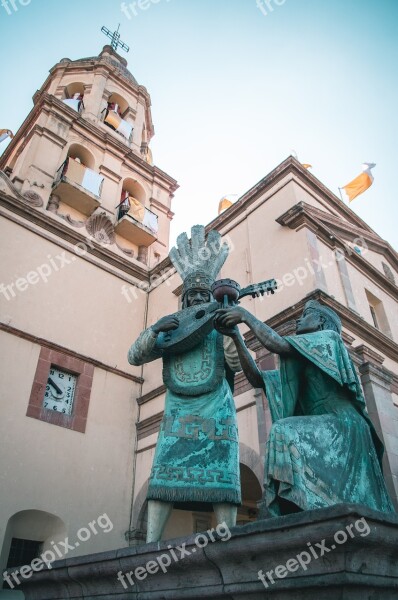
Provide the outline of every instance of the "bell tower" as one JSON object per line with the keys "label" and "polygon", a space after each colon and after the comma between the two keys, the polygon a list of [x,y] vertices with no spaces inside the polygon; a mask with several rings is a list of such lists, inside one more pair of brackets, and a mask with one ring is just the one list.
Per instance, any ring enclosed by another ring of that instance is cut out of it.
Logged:
{"label": "bell tower", "polygon": [[127,67],[127,61],[116,52],[113,33],[112,45],[105,45],[98,56],[72,60],[64,58],[51,69],[48,78],[33,97],[34,106],[0,159],[0,170],[6,174],[15,192],[27,199],[31,199],[35,209],[46,213],[50,218],[61,219],[71,228],[86,229],[88,234],[117,254],[130,257],[151,268],[168,255],[169,243],[169,230],[172,217],[171,203],[178,182],[154,165],[149,145],[154,133],[151,111],[151,98],[146,88],[138,83]]}

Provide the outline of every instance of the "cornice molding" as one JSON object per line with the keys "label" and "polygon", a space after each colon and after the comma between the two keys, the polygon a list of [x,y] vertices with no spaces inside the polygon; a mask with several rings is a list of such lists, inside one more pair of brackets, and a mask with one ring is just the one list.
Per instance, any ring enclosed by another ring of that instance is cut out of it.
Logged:
{"label": "cornice molding", "polygon": [[220,230],[227,228],[231,224],[257,200],[264,194],[273,190],[277,183],[290,176],[286,183],[294,182],[302,187],[322,203],[337,213],[342,215],[350,222],[354,223],[360,228],[377,237],[377,234],[330,190],[319,180],[305,168],[292,156],[291,155],[250,189],[229,208],[224,212],[208,224],[207,230],[214,229]]}
{"label": "cornice molding", "polygon": [[150,199],[150,206],[155,208],[159,211],[166,215],[168,218],[172,219],[174,215],[174,213],[164,204],[152,197]]}
{"label": "cornice molding", "polygon": [[136,399],[138,405],[141,406],[145,404],[151,400],[165,393],[166,391],[166,387],[163,383],[162,385],[141,396]]}
{"label": "cornice molding", "polygon": [[341,233],[345,234],[349,241],[353,241],[355,238],[362,237],[366,242],[370,249],[384,256],[390,260],[398,272],[398,254],[387,241],[382,238],[372,231],[366,230],[351,223],[340,219],[339,217],[321,210],[304,202],[300,202],[280,216],[276,221],[282,225],[286,225],[292,228],[296,228],[295,221],[297,219],[297,228],[302,223],[300,219],[300,209],[296,207],[303,207],[306,214],[313,217],[318,223],[320,222],[329,227],[334,231],[336,229]]}
{"label": "cornice molding", "polygon": [[[73,253],[73,247],[85,245],[86,251],[82,259],[88,260],[100,268],[109,272],[132,285],[139,285],[131,279],[136,278],[139,282],[144,281],[149,283],[149,270],[141,263],[132,258],[127,259],[115,253],[99,243],[76,230],[64,220],[43,209],[37,210],[32,210],[32,203],[18,193],[10,195],[1,190],[1,183],[7,176],[0,172],[0,214],[18,224],[22,225],[17,217],[24,219],[24,227],[66,250]],[[2,211],[1,206],[8,212]],[[99,260],[93,261],[91,257]],[[28,224],[32,223],[35,227]]]}
{"label": "cornice molding", "polygon": [[[310,293],[290,307],[280,312],[264,322],[273,329],[279,331],[285,326],[296,319],[301,313],[306,302],[310,300],[316,300],[327,306],[336,312],[342,320],[343,327],[351,333],[343,332],[343,339],[349,346],[353,341],[357,336],[364,340],[358,348],[362,348],[363,342],[378,349],[381,354],[390,358],[398,363],[398,344],[375,328],[368,323],[356,313],[349,309],[321,290],[317,289]],[[248,347],[254,351],[261,346],[252,332],[248,331],[244,336]],[[357,347],[352,347],[352,351],[357,352]]]}
{"label": "cornice molding", "polygon": [[[57,117],[64,121],[71,130],[78,133],[79,126],[88,138],[93,137],[93,143],[119,155],[123,162],[131,163],[140,175],[153,183],[157,178],[157,183],[167,191],[172,196],[179,186],[176,180],[159,168],[150,164],[120,140],[95,124],[89,121],[66,105],[63,101],[43,90],[37,97],[37,102],[1,157],[0,162],[0,169],[4,169],[14,150],[18,147],[18,156],[35,131],[39,131],[42,135],[46,135],[63,147],[67,144],[68,140],[58,136],[48,127],[37,124],[29,129],[29,125],[36,119],[42,111],[50,112],[54,109]],[[19,147],[19,142],[22,142],[23,148]]]}
{"label": "cornice molding", "polygon": [[0,322],[0,330],[15,336],[26,340],[43,347],[63,353],[75,358],[122,377],[141,385],[144,383],[144,379],[112,366],[106,364],[100,361],[55,343],[49,340],[44,339],[4,323]]}
{"label": "cornice molding", "polygon": [[[303,227],[308,227],[312,231],[332,250],[337,248],[343,251],[346,260],[387,293],[396,301],[398,301],[398,287],[380,271],[362,256],[360,255],[347,245],[344,239],[340,238],[332,229],[316,216],[322,211],[317,211],[317,215],[314,214],[311,206],[303,202],[300,202],[292,207],[275,220],[281,225],[297,231]],[[361,234],[367,243],[367,240],[364,236],[368,232],[361,231],[360,236]]]}

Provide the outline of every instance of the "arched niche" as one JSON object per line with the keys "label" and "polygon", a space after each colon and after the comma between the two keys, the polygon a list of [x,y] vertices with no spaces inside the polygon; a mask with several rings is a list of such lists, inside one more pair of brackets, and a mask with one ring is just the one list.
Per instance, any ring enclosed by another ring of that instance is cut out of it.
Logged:
{"label": "arched niche", "polygon": [[120,94],[116,93],[112,93],[108,98],[107,103],[108,103],[108,107],[113,104],[118,106],[118,110],[116,111],[123,119],[129,108],[129,104],[128,103]]}
{"label": "arched niche", "polygon": [[[57,516],[49,512],[33,509],[18,512],[11,516],[7,524],[0,556],[0,567],[2,571],[7,567],[8,561],[20,563],[14,565],[10,564],[10,569],[14,566],[21,566],[21,559],[23,564],[29,564],[33,558],[39,557],[41,553],[52,547],[51,542],[55,543],[66,538],[67,533],[65,523]],[[14,558],[19,555],[23,558]]]}
{"label": "arched niche", "polygon": [[123,179],[122,188],[118,210],[117,218],[121,219],[125,214],[129,213],[140,222],[143,220],[145,212],[145,206],[146,194],[143,186],[136,181],[130,178]]}
{"label": "arched niche", "polygon": [[258,513],[258,509],[257,507],[262,497],[262,489],[259,481],[253,470],[245,464],[240,463],[241,492],[242,494],[242,504],[238,509],[237,524],[242,525],[256,520]]}
{"label": "arched niche", "polygon": [[136,199],[142,204],[145,205],[146,198],[146,194],[144,189],[142,185],[138,182],[130,178],[123,179],[122,188],[122,198],[126,196],[126,191],[130,197],[131,196]]}
{"label": "arched niche", "polygon": [[85,166],[95,171],[95,160],[93,154],[85,147],[76,143],[72,143],[68,150],[67,157],[72,158],[76,160]]}
{"label": "arched niche", "polygon": [[64,92],[63,99],[71,99],[76,95],[74,94],[79,94],[84,97],[85,85],[83,82],[73,82],[64,87]]}

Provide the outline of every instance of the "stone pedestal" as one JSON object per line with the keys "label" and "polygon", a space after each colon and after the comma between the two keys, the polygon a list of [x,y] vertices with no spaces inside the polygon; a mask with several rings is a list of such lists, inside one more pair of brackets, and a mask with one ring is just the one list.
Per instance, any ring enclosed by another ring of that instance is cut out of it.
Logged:
{"label": "stone pedestal", "polygon": [[[222,529],[204,534],[60,561],[54,564],[52,569],[36,573],[21,586],[27,600],[105,599],[170,600],[222,599],[233,600],[262,600],[269,597],[273,600],[391,600],[398,598],[398,516],[385,515],[357,505],[339,505],[335,507],[264,520],[230,530]],[[260,572],[264,582],[259,579]]]}

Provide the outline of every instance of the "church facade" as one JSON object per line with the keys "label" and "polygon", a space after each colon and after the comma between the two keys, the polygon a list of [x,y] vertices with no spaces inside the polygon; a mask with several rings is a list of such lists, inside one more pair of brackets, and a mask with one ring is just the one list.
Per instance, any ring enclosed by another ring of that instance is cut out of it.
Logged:
{"label": "church facade", "polygon": [[[0,193],[2,265],[0,295],[2,466],[2,500],[0,508],[0,559],[2,571],[54,548],[60,540],[74,541],[68,555],[80,555],[144,543],[146,526],[146,491],[164,404],[164,390],[160,360],[137,368],[127,364],[127,350],[142,330],[180,307],[181,281],[168,259],[172,198],[178,186],[175,179],[154,165],[149,145],[154,132],[149,95],[128,70],[126,61],[107,45],[98,56],[77,60],[61,59],[33,98],[34,106],[0,160]],[[398,509],[398,254],[292,156],[288,158],[206,226],[218,230],[229,244],[231,253],[219,276],[237,280],[242,287],[274,277],[279,285],[276,294],[241,301],[248,310],[283,334],[293,334],[296,320],[308,298],[316,298],[338,312],[343,324],[343,338],[358,369],[371,418],[385,446],[384,472],[389,492]],[[235,398],[238,414],[243,505],[238,512],[239,525],[255,520],[262,493],[264,449],[271,424],[267,398],[240,374],[235,378]],[[176,505],[164,535],[165,539],[204,530],[213,525],[215,518],[204,503],[192,511]],[[274,368],[277,361],[246,332],[245,339],[262,369]]]}

